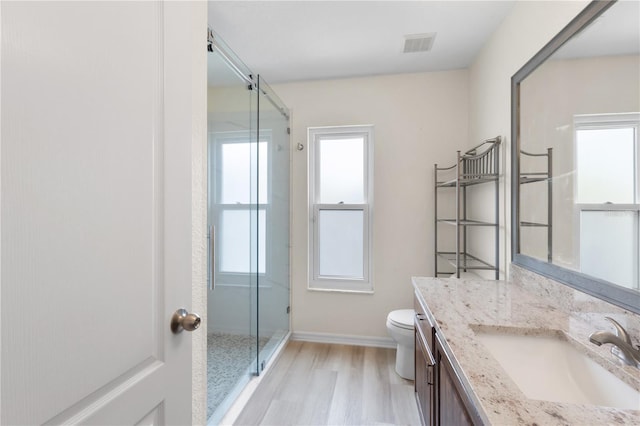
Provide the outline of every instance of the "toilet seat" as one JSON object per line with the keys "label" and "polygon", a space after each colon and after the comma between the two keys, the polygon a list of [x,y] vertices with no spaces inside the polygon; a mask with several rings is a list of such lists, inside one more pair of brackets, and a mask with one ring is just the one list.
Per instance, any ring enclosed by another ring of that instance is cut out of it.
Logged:
{"label": "toilet seat", "polygon": [[415,311],[412,309],[403,309],[401,310],[396,310],[389,313],[388,318],[389,323],[395,327],[396,327],[408,330],[414,330],[414,321]]}

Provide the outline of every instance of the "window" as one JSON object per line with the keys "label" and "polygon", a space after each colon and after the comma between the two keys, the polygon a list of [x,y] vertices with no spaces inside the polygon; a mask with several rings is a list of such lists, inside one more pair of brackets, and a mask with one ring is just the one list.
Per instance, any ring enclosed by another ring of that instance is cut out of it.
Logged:
{"label": "window", "polygon": [[632,204],[636,203],[635,184],[635,153],[636,143],[634,126],[614,127],[612,123],[602,123],[597,126],[592,125],[588,127],[583,125],[576,128],[576,163],[579,167],[577,171],[577,201],[581,204],[603,204],[607,203],[624,204]]}
{"label": "window", "polygon": [[309,248],[310,272],[309,288],[323,290],[369,292],[373,291],[371,267],[371,218],[373,195],[373,126],[334,127],[310,128],[308,133],[310,152],[309,197],[310,207],[310,244]]}
{"label": "window", "polygon": [[579,240],[575,247],[579,250],[580,271],[629,288],[639,289],[640,237],[640,216],[638,164],[640,160],[638,141],[638,133],[640,125],[640,114],[633,113],[574,116],[575,140],[575,161],[576,181],[575,196],[577,233]]}
{"label": "window", "polygon": [[269,135],[261,135],[261,139],[257,144],[248,132],[223,132],[212,134],[213,146],[212,154],[215,167],[213,171],[216,175],[213,191],[212,219],[216,229],[216,271],[216,282],[222,284],[249,285],[248,277],[250,273],[266,274],[266,228],[269,202],[268,157]]}

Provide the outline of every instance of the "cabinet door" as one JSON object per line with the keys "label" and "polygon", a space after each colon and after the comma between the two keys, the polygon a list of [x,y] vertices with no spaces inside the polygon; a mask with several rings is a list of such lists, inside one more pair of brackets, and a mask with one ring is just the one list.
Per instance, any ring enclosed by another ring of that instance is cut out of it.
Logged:
{"label": "cabinet door", "polygon": [[463,390],[459,380],[440,344],[439,338],[436,334],[435,343],[435,357],[437,362],[438,404],[438,414],[439,420],[438,424],[446,426],[451,425],[461,426],[464,425],[473,425],[474,423],[466,407],[470,403]]}
{"label": "cabinet door", "polygon": [[418,327],[416,327],[415,338],[415,387],[416,397],[421,418],[422,424],[428,426],[435,425],[435,402],[434,398],[435,360],[425,342],[424,336]]}

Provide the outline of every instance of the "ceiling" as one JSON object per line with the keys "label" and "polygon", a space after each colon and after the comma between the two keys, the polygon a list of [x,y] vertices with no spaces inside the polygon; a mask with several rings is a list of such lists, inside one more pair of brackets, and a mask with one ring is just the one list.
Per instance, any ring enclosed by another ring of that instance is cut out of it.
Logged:
{"label": "ceiling", "polygon": [[[416,72],[462,69],[470,66],[482,47],[513,6],[513,1],[241,1],[209,1],[208,23],[224,40],[253,72],[262,76],[270,83]],[[405,35],[430,33],[438,33],[430,52],[403,53]]]}

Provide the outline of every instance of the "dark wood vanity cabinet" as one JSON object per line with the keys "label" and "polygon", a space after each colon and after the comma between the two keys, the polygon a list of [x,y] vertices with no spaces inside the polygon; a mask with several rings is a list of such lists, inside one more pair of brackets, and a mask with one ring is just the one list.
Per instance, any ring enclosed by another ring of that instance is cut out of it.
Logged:
{"label": "dark wood vanity cabinet", "polygon": [[442,348],[442,343],[420,302],[416,298],[414,308],[416,312],[415,325],[415,393],[422,424],[426,426],[473,425],[479,425],[483,424],[477,411],[464,389],[446,353]]}
{"label": "dark wood vanity cabinet", "polygon": [[435,391],[436,369],[436,362],[433,353],[433,326],[429,321],[424,309],[416,298],[414,308],[416,313],[415,322],[415,389],[416,399],[421,419],[423,425],[432,426],[436,425],[436,396]]}
{"label": "dark wood vanity cabinet", "polygon": [[455,425],[460,426],[467,425],[482,424],[482,422],[474,422],[470,413],[475,412],[471,402],[467,396],[453,368],[449,359],[443,351],[439,337],[435,335],[435,357],[437,365],[437,387],[438,391],[437,406],[439,425]]}
{"label": "dark wood vanity cabinet", "polygon": [[417,402],[422,424],[427,425],[435,425],[435,397],[434,393],[435,375],[435,360],[429,348],[427,347],[424,336],[421,336],[420,328],[416,327],[415,350],[415,389]]}

